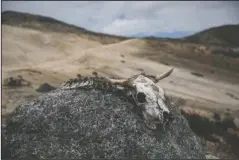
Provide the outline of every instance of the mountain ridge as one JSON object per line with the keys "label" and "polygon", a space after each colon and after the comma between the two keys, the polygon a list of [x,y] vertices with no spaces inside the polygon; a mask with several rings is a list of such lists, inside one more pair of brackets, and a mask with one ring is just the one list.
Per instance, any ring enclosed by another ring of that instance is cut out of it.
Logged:
{"label": "mountain ridge", "polygon": [[[48,17],[40,15],[21,12],[11,11],[5,11],[3,12],[2,13],[2,24],[10,25],[13,26],[17,26],[25,28],[38,29],[38,30],[54,32],[63,32],[76,34],[82,36],[82,35],[86,35],[90,36],[88,38],[90,39],[97,40],[100,38],[104,45],[105,44],[109,44],[117,42],[128,39],[128,37],[120,36],[116,36],[108,34],[98,33],[99,32],[90,31],[82,27],[79,27],[75,25],[66,23],[51,17]],[[107,40],[102,41],[103,37]]]}
{"label": "mountain ridge", "polygon": [[[144,35],[139,37],[131,36],[121,36],[103,33],[96,32],[71,24],[69,24],[51,17],[48,17],[40,15],[28,13],[13,11],[3,11],[2,14],[2,24],[17,26],[42,30],[46,31],[61,32],[65,32],[77,34],[82,36],[86,34],[90,37],[87,37],[94,40],[100,40],[104,44],[109,44],[114,43],[125,40],[135,38],[146,39],[150,38],[157,39],[165,39],[183,41],[193,43],[213,45],[219,45],[236,47],[239,46],[239,24],[231,24],[214,27],[203,30],[191,35],[180,38],[173,38],[162,36],[164,37],[154,36],[148,36]],[[101,40],[105,38],[107,40]]]}
{"label": "mountain ridge", "polygon": [[210,28],[197,33],[190,36],[184,37],[183,39],[190,42],[196,43],[207,44],[215,45],[232,46],[239,46],[239,24],[231,24],[227,25],[224,25]]}

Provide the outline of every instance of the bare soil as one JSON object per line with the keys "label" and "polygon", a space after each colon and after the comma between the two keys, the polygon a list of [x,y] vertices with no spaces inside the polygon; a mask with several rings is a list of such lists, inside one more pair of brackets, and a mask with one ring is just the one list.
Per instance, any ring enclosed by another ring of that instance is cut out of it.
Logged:
{"label": "bare soil", "polygon": [[[108,42],[105,44],[99,41],[105,37],[98,38],[97,40],[87,38],[86,35],[82,35],[72,33],[46,32],[34,29],[23,28],[6,25],[2,25],[2,82],[6,79],[10,77],[22,76],[25,80],[31,82],[31,86],[22,86],[14,87],[2,85],[2,117],[6,116],[14,110],[18,106],[27,100],[31,100],[40,94],[36,90],[42,83],[47,83],[55,87],[59,86],[64,81],[72,77],[90,75],[94,72],[101,76],[130,77],[143,71],[149,74],[158,74],[173,67],[175,68],[171,76],[158,83],[166,90],[166,93],[178,99],[182,99],[181,107],[188,107],[195,110],[199,109],[204,111],[204,115],[225,114],[230,110],[232,119],[239,117],[239,58],[224,57],[218,61],[218,57],[215,57],[206,46],[174,41],[153,41],[149,44],[149,40],[141,39],[130,39],[112,43]],[[220,154],[223,144],[216,142],[220,147],[212,147],[213,140],[209,138],[199,134],[199,130],[193,130],[206,139],[207,145],[205,145],[209,150],[218,156],[223,158],[228,157],[233,154],[239,158],[235,153],[232,142],[235,137],[231,136],[231,140],[225,141],[226,147],[229,151],[224,154]],[[230,130],[228,126],[224,133],[220,133],[220,137],[228,137],[227,132],[233,132],[234,136],[238,134],[238,128],[235,127]],[[209,122],[200,123],[200,130],[207,130]],[[189,116],[190,126],[199,125]],[[206,119],[214,121],[215,117],[209,115]],[[219,133],[216,129],[214,134]],[[223,126],[217,125],[219,128]]]}

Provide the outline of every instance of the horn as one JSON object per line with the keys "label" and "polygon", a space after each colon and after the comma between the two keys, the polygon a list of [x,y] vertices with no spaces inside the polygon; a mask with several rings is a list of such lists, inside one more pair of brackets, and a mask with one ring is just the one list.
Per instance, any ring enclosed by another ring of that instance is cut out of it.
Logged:
{"label": "horn", "polygon": [[173,72],[174,68],[171,68],[170,70],[166,72],[156,76],[155,79],[156,82],[158,82],[158,81],[163,79],[167,77]]}
{"label": "horn", "polygon": [[113,84],[124,84],[129,80],[127,79],[112,79],[108,77],[104,77],[106,80]]}

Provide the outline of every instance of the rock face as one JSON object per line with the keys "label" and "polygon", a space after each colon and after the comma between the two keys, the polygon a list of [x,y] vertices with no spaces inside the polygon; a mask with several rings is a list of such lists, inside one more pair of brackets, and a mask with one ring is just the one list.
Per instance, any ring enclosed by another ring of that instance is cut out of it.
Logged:
{"label": "rock face", "polygon": [[152,130],[148,129],[144,123],[140,109],[125,98],[112,92],[92,89],[76,89],[68,90],[58,89],[42,95],[36,100],[21,106],[16,109],[7,120],[6,125],[2,126],[2,158],[25,158],[38,159],[45,158],[49,159],[53,158],[90,159],[95,158],[118,159],[130,159],[134,158],[141,159],[156,159],[183,158],[188,159],[190,158],[205,159],[205,153],[200,144],[199,140],[191,130],[186,120],[175,106],[171,105],[169,108],[173,114],[175,120],[167,126]]}

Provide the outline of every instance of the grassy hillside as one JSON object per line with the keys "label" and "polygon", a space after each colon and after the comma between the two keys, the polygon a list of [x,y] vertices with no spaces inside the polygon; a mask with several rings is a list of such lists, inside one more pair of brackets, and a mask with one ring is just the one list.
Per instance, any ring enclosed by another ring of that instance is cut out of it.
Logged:
{"label": "grassy hillside", "polygon": [[[43,48],[39,48],[39,44],[45,47],[50,47],[52,55],[59,52],[60,51],[68,56],[72,54],[80,54],[79,51],[83,51],[85,49],[94,48],[101,44],[119,44],[120,46],[120,50],[124,50],[125,46],[123,46],[118,43],[131,38],[127,37],[117,36],[93,32],[83,28],[72,25],[47,17],[25,13],[7,11],[2,13],[2,22],[4,27],[3,34],[5,39],[3,47],[7,48],[10,53],[8,54],[4,54],[5,58],[5,64],[11,64],[7,61],[10,55],[14,57],[14,64],[20,60],[15,55],[14,48],[18,47],[19,40],[16,40],[16,35],[20,34],[19,37],[24,37],[26,41],[22,44],[24,49],[29,51],[28,53],[34,53],[38,54]],[[191,36],[181,39],[147,37],[139,38],[144,42],[140,48],[138,43],[136,51],[143,54],[140,55],[145,58],[166,63],[168,57],[172,57],[181,58],[194,61],[200,63],[221,68],[228,70],[239,72],[238,63],[239,65],[239,50],[238,48],[239,44],[238,25],[228,25],[224,26],[212,28]],[[25,57],[25,51],[19,54],[20,58]],[[12,39],[14,39],[14,45],[10,37],[11,33],[9,32],[14,32]],[[114,48],[111,52],[115,54],[117,52]],[[31,54],[31,59],[35,60],[33,54]],[[27,29],[32,29],[36,31],[28,31]],[[33,44],[35,46],[30,46],[29,44]],[[130,48],[134,46],[131,43]],[[48,33],[43,35],[42,32]],[[73,36],[77,34],[77,38]],[[11,57],[9,61],[13,61]],[[71,34],[64,34],[66,33],[73,33]],[[14,47],[6,47],[8,46],[14,46]],[[29,62],[33,63],[30,59]],[[132,51],[128,52],[132,54]],[[14,29],[15,27],[19,29]],[[49,56],[47,56],[49,60]]]}
{"label": "grassy hillside", "polygon": [[36,29],[44,31],[57,32],[61,32],[72,33],[89,38],[89,39],[94,40],[100,41],[103,44],[109,44],[118,42],[127,39],[127,37],[120,36],[116,36],[89,31],[83,28],[68,24],[55,19],[38,15],[36,15],[12,11],[4,11],[6,12],[2,12],[2,24],[5,24],[9,25],[22,27]]}
{"label": "grassy hillside", "polygon": [[184,40],[191,42],[197,43],[208,44],[218,45],[227,46],[239,46],[239,24],[237,25],[226,25],[218,27],[211,28],[195,34],[184,38]]}

